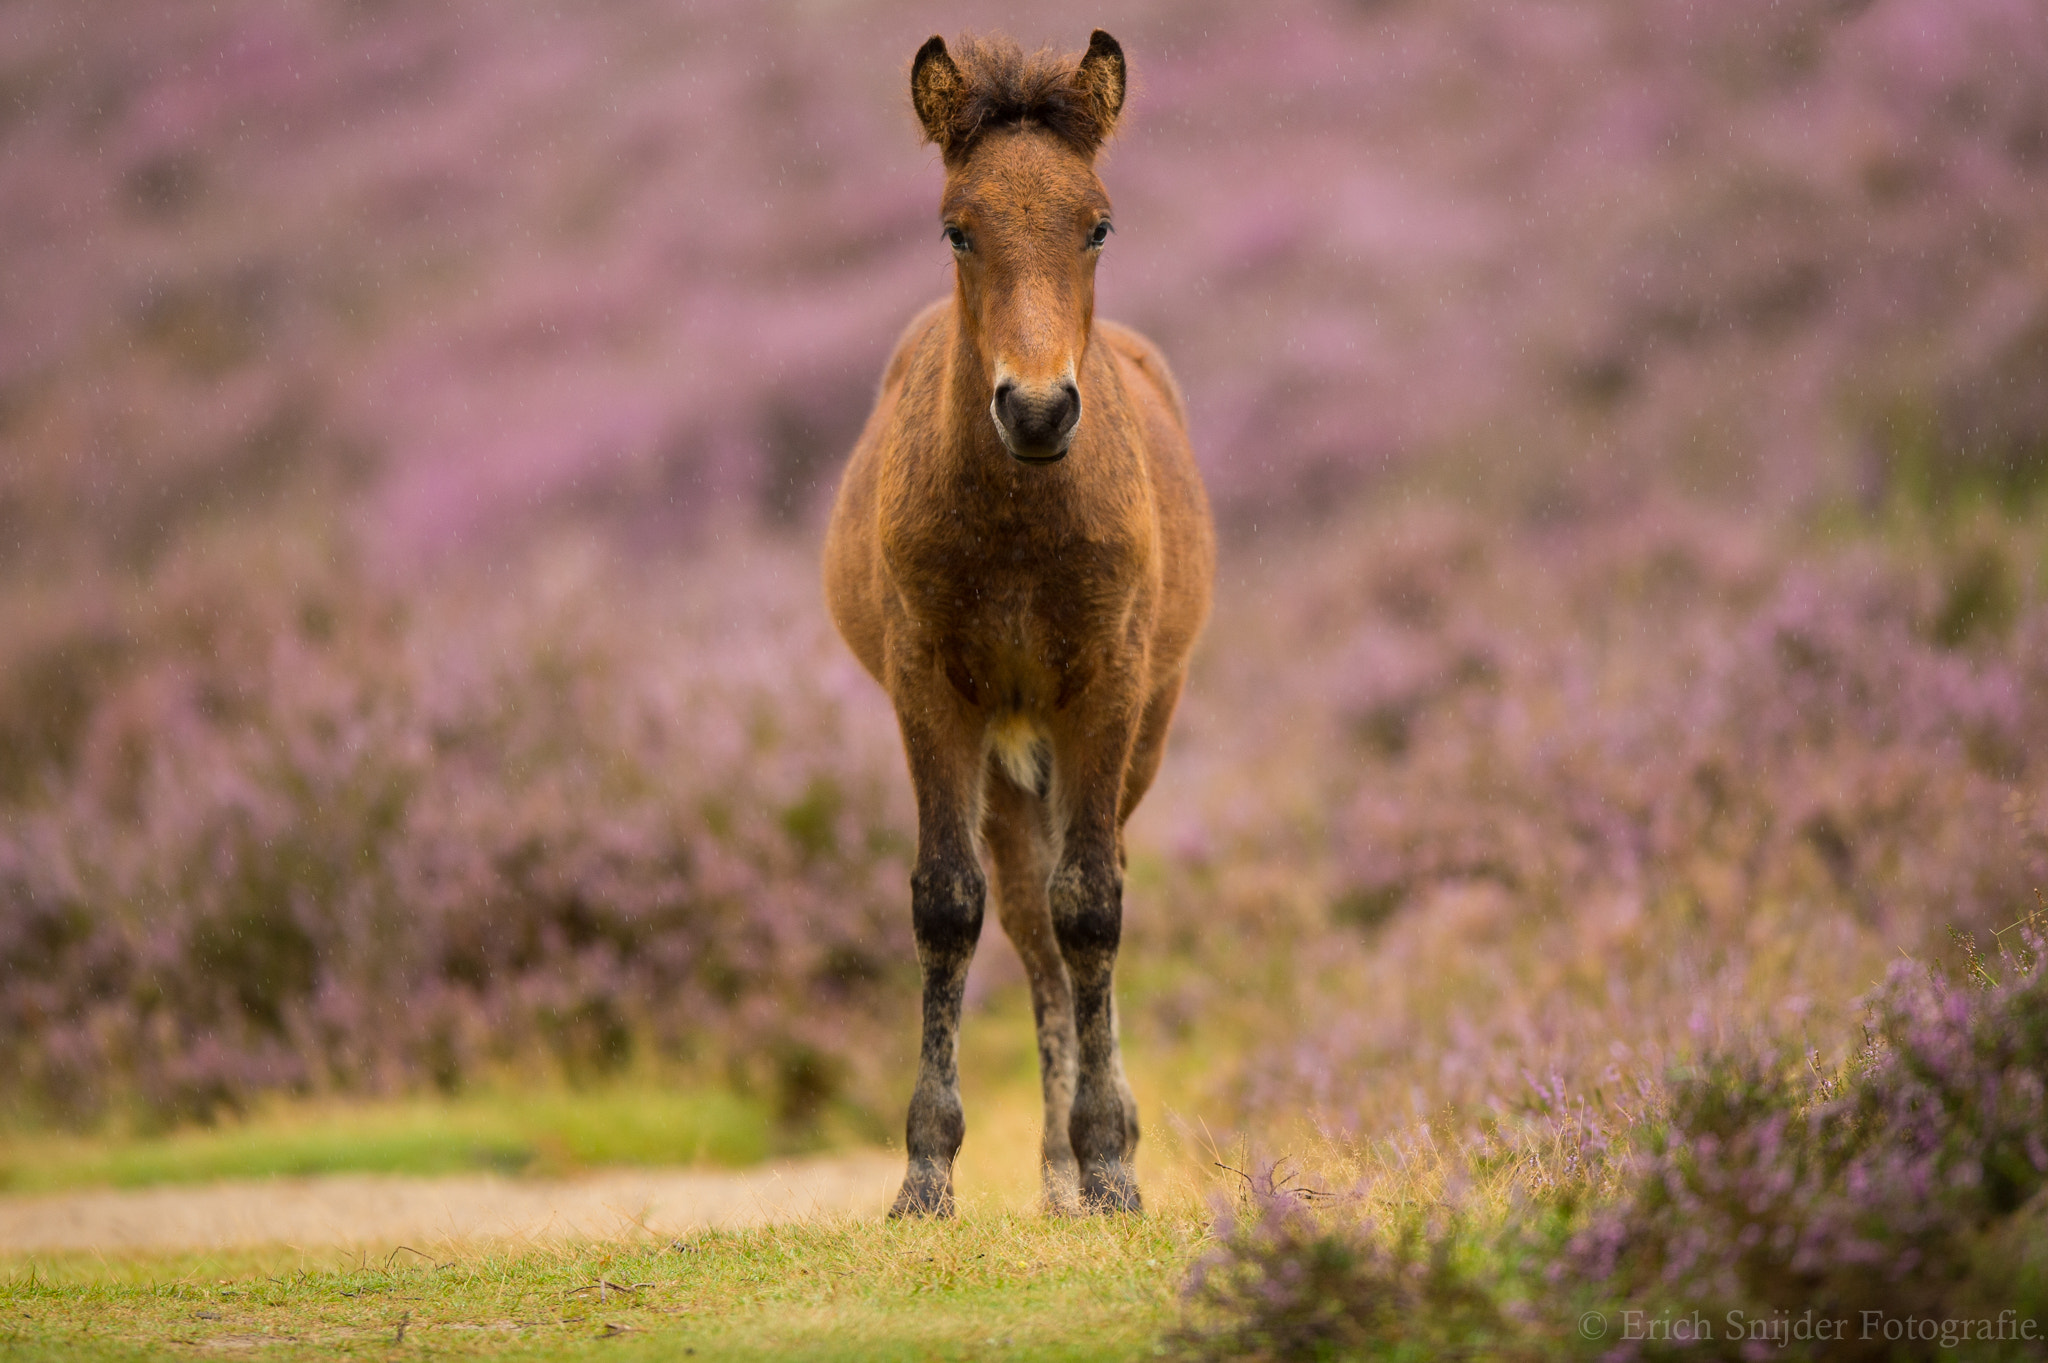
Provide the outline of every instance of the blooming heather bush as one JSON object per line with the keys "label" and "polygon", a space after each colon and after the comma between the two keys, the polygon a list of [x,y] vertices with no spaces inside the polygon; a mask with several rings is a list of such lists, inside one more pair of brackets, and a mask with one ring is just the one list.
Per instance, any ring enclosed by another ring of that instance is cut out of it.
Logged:
{"label": "blooming heather bush", "polygon": [[[908,115],[903,65],[933,21],[904,1],[829,9],[720,0],[511,15],[478,0],[367,7],[289,0],[170,6],[133,0],[15,0],[0,28],[0,352],[0,547],[33,561],[156,554],[185,527],[306,489],[345,499],[384,552],[415,558],[519,535],[568,510],[699,535],[719,518],[798,515],[817,498],[860,420],[891,337],[949,278],[934,224],[937,172]],[[1666,484],[1772,498],[1839,486],[1861,466],[1870,492],[1980,478],[2020,491],[2039,482],[2048,424],[2035,384],[2048,311],[2039,268],[2048,189],[2048,16],[2026,0],[1559,5],[1549,0],[1362,6],[1310,0],[1283,13],[1147,0],[1116,18],[1139,83],[1107,168],[1122,228],[1103,268],[1103,309],[1151,331],[1178,366],[1218,502],[1240,524],[1315,509],[1380,472],[1451,464],[1552,508],[1614,485]],[[1015,10],[970,0],[946,22],[1074,46],[1102,14],[1070,0]]]}
{"label": "blooming heather bush", "polygon": [[[1452,577],[1423,589],[1467,619],[1407,621],[1386,610],[1357,633],[1352,694],[1340,702],[1366,750],[1383,758],[1339,823],[1346,895],[1359,913],[1389,912],[1407,895],[1450,880],[1495,882],[1533,908],[1562,907],[1615,893],[1684,898],[1705,914],[1750,912],[1758,900],[1799,898],[1877,919],[1903,906],[1936,903],[1976,924],[2048,873],[2048,845],[2013,828],[2012,799],[2026,790],[2031,735],[2048,719],[2048,678],[2036,665],[2048,616],[1986,626],[1986,648],[1963,650],[1947,630],[1939,573],[1854,552],[1831,561],[1747,565],[1721,581],[1685,582],[1715,570],[1693,527],[1634,543],[1593,547],[1558,585],[1575,629],[1562,635],[1508,634]],[[1717,883],[1711,867],[1733,871],[1733,882]]]}
{"label": "blooming heather bush", "polygon": [[[2009,1308],[2023,1318],[2048,1308],[2048,1265],[2039,1252],[2048,1182],[2048,970],[2041,969],[2041,938],[2023,928],[2024,945],[1959,981],[1902,961],[1872,999],[1869,1042],[1843,1079],[1816,1085],[1766,1058],[1723,1062],[1674,1086],[1669,1121],[1629,1197],[1577,1234],[1553,1274],[1558,1281],[1612,1300],[1653,1307],[1677,1302],[1723,1321],[1731,1310],[1759,1320],[1808,1311],[1840,1318],[1990,1319]],[[1814,1357],[1876,1358],[1944,1356],[1932,1340],[1907,1346],[1857,1332],[1839,1346],[1815,1348]],[[1979,1343],[1970,1357],[2032,1356],[2040,1346],[1990,1347]],[[1719,1355],[1750,1357],[1737,1341]]]}
{"label": "blooming heather bush", "polygon": [[1355,1216],[1317,1211],[1299,1191],[1277,1183],[1270,1168],[1251,1180],[1237,1206],[1220,1212],[1214,1232],[1218,1243],[1195,1262],[1185,1287],[1190,1319],[1169,1341],[1183,1357],[1227,1359],[1329,1359],[1368,1357],[1456,1358],[1494,1347],[1507,1335],[1498,1308],[1469,1265],[1454,1262],[1455,1236],[1451,1229],[1412,1222],[1390,1233]]}
{"label": "blooming heather bush", "polygon": [[[1290,1024],[1244,1059],[1238,1092],[1268,1122],[1306,1107],[1329,1128],[1382,1137],[1422,1121],[1461,1130],[1496,1113],[1547,1111],[1576,1130],[1635,1119],[1647,1085],[1689,1055],[1746,1037],[1833,1033],[1896,949],[1931,950],[1950,927],[1986,931],[2048,879],[2048,808],[2040,804],[2037,733],[2048,731],[2047,619],[2029,583],[2041,558],[2034,532],[1957,531],[1950,542],[1868,536],[1833,549],[1711,515],[1651,509],[1523,530],[1462,516],[1388,518],[1348,528],[1346,540],[1275,571],[1286,592],[1248,602],[1264,619],[1218,625],[1287,669],[1235,660],[1193,687],[1187,739],[1224,747],[1268,804],[1231,857],[1295,866]],[[1984,555],[2013,592],[1994,613],[1957,610]],[[1264,724],[1226,698],[1250,694],[1252,665],[1264,666],[1278,719]],[[1212,830],[1247,812],[1214,801],[1177,815]],[[1562,1116],[1575,1095],[1606,1111]]]}
{"label": "blooming heather bush", "polygon": [[[2042,939],[2028,927],[1994,965],[1975,957],[1961,979],[1902,961],[1870,999],[1865,1046],[1839,1075],[1824,1078],[1760,1052],[1719,1056],[1674,1079],[1663,1114],[1639,1127],[1627,1182],[1564,1237],[1574,1201],[1551,1196],[1518,1205],[1493,1232],[1453,1218],[1391,1234],[1347,1214],[1321,1215],[1267,1180],[1252,1193],[1253,1214],[1220,1217],[1217,1246],[1197,1265],[1187,1287],[1191,1313],[1182,1342],[1202,1357],[1401,1357],[1459,1351],[1486,1357],[1893,1359],[2038,1357],[2039,1346],[2018,1336],[2019,1323],[2048,1313],[2048,1258],[2041,1250],[2048,1181],[2048,971],[2041,962]],[[1678,1340],[1623,1327],[1631,1311],[1639,1321],[1705,1320]],[[1821,1336],[1792,1334],[1792,1321],[1846,1321]]]}
{"label": "blooming heather bush", "polygon": [[694,563],[687,590],[567,556],[532,570],[522,609],[454,587],[402,603],[350,572],[285,554],[262,568],[241,547],[227,560],[174,567],[134,600],[101,604],[104,644],[60,634],[19,666],[33,680],[80,653],[107,657],[47,724],[71,730],[11,792],[0,837],[0,1073],[9,1098],[84,1117],[137,1096],[156,1113],[207,1115],[269,1089],[383,1091],[429,1083],[451,1088],[497,1067],[546,1063],[573,1076],[618,1069],[643,1051],[766,1085],[793,1121],[868,1078],[886,1001],[910,996],[900,782],[887,728],[809,611],[791,612],[788,593],[810,591],[809,573],[765,550],[732,564]]}

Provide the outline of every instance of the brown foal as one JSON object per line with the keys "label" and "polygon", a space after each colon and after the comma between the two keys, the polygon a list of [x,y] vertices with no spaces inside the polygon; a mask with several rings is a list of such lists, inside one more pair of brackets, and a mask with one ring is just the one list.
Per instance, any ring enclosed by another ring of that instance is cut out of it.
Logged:
{"label": "brown foal", "polygon": [[923,982],[922,1048],[907,1124],[908,1172],[891,1214],[952,1214],[952,1165],[965,1131],[957,1080],[957,1039],[966,972],[982,928],[986,885],[976,839],[988,852],[999,918],[1028,971],[1037,1026],[1045,1109],[1043,1175],[1050,1210],[1138,1211],[1136,1106],[1120,1064],[1112,976],[1122,923],[1123,825],[1155,777],[1193,643],[1208,612],[1215,539],[1176,387],[1156,349],[1139,334],[1093,317],[1095,267],[1111,229],[1110,203],[1092,164],[1123,106],[1126,66],[1118,43],[1098,30],[1080,58],[1024,54],[1009,41],[926,42],[912,66],[912,102],[947,171],[940,220],[955,258],[955,291],[919,314],[899,341],[839,489],[824,551],[826,597],[845,641],[890,695],[900,724],[919,815],[911,910]]}

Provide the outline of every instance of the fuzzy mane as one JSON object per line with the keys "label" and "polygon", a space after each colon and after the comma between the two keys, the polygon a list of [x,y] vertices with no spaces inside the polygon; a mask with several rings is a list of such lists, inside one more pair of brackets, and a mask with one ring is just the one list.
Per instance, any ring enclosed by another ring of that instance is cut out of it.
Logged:
{"label": "fuzzy mane", "polygon": [[962,86],[949,112],[945,137],[936,138],[949,160],[964,157],[981,134],[1007,126],[1034,124],[1044,127],[1092,158],[1107,136],[1089,90],[1080,78],[1081,54],[1064,54],[1046,47],[1028,55],[1009,37],[964,36],[951,54]]}

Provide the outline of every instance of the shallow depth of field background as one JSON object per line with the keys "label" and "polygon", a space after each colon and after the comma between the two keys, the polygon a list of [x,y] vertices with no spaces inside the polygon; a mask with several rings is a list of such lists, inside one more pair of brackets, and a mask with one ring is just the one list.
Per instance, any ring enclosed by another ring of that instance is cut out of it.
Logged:
{"label": "shallow depth of field background", "polygon": [[[998,28],[1072,49],[1101,23],[1130,54],[1134,94],[1102,165],[1119,226],[1100,268],[1100,309],[1151,334],[1178,369],[1224,537],[1218,599],[1164,773],[1132,827],[1122,1011],[1151,1128],[1280,1144],[1306,1130],[1391,1151],[1544,1134],[1543,1159],[1591,1160],[1680,1062],[1746,1037],[1839,1061],[1888,962],[2014,922],[2048,882],[2048,519],[2048,13],[2034,0],[1204,4],[1032,5],[617,3],[545,18],[478,0],[237,0],[206,6],[18,0],[0,8],[0,1097],[18,1128],[151,1130],[229,1121],[271,1102],[649,1082],[731,1091],[770,1115],[777,1147],[896,1130],[911,1076],[916,980],[906,893],[914,817],[887,704],[830,633],[814,578],[822,511],[897,330],[951,279],[934,212],[941,171],[906,107],[907,59],[929,32]],[[967,1021],[1015,1007],[1022,977],[991,916]]]}

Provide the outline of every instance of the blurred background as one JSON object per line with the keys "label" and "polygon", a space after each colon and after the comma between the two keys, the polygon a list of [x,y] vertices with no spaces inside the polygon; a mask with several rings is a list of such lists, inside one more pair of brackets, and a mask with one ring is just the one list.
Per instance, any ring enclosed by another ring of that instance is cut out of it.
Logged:
{"label": "blurred background", "polygon": [[[930,32],[994,31],[1074,50],[1100,24],[1128,51],[1134,92],[1100,169],[1118,209],[1098,306],[1153,336],[1178,370],[1224,537],[1219,601],[1163,777],[1132,827],[1124,1022],[1154,1102],[1225,1133],[1303,1122],[1364,1139],[1519,1120],[1585,1132],[1695,1049],[1750,1032],[1839,1055],[1886,960],[2010,923],[2048,881],[2048,547],[2048,12],[2033,0],[1408,0],[1278,5],[610,2],[563,12],[466,0],[226,0],[213,6],[11,0],[0,12],[0,1091],[17,1126],[157,1130],[299,1100],[658,1081],[739,1095],[777,1148],[894,1130],[909,1084],[916,1002],[906,889],[914,819],[887,704],[832,636],[814,584],[822,512],[898,329],[951,279],[935,216],[942,171],[907,108],[908,58]],[[1014,959],[991,926],[972,995],[1031,1059]]]}

